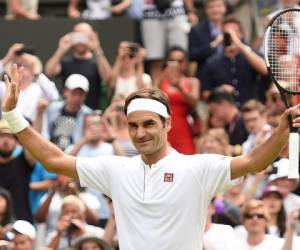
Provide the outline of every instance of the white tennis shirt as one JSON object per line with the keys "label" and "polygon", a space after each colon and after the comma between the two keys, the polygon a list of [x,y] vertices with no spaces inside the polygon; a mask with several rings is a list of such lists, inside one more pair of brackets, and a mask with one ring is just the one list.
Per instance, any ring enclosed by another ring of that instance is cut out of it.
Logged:
{"label": "white tennis shirt", "polygon": [[119,245],[121,250],[200,250],[203,246],[203,234],[207,213],[207,208],[211,198],[217,193],[233,185],[234,181],[230,181],[230,166],[231,158],[219,155],[208,154],[187,156],[172,150],[168,155],[150,167],[143,162],[140,155],[130,158],[115,156],[109,156],[93,158],[77,158],[76,164],[81,186],[93,188],[111,197],[113,201],[118,232]]}

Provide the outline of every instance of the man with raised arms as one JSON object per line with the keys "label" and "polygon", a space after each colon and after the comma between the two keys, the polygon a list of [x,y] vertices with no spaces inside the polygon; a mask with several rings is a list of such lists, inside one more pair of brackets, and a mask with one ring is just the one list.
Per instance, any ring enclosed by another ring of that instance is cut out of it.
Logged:
{"label": "man with raised arms", "polygon": [[280,123],[268,140],[256,147],[250,154],[232,158],[220,155],[206,154],[189,156],[180,154],[169,146],[167,140],[167,134],[171,126],[168,100],[161,91],[154,89],[145,89],[131,94],[127,99],[125,105],[125,112],[127,116],[129,133],[132,141],[140,155],[130,158],[118,156],[103,156],[95,158],[77,158],[65,154],[53,144],[45,139],[32,129],[16,108],[22,70],[13,65],[11,82],[6,76],[7,91],[3,103],[3,116],[18,139],[47,170],[72,177],[79,180],[82,186],[88,186],[96,189],[112,198],[114,206],[120,249],[125,250],[151,250],[155,249],[166,250],[198,250],[203,248],[202,240],[208,206],[212,197],[226,188],[234,184],[234,180],[251,172],[263,171],[274,160],[287,142],[289,131],[287,117],[290,113],[295,117],[293,125],[300,128],[300,118],[296,117],[300,114],[297,106],[290,108],[282,115]]}

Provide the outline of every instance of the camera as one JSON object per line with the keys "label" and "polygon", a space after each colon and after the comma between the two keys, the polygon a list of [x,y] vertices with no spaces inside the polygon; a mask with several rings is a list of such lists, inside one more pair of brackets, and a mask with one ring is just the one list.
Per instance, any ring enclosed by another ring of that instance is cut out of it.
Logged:
{"label": "camera", "polygon": [[135,57],[135,56],[139,50],[139,44],[135,43],[130,43],[128,47],[129,49],[129,57],[131,58]]}
{"label": "camera", "polygon": [[223,42],[225,47],[227,47],[231,45],[232,41],[230,33],[226,32],[224,32],[223,37]]}
{"label": "camera", "polygon": [[25,53],[28,54],[34,55],[35,54],[35,50],[34,50],[33,46],[26,46],[20,49],[15,52],[16,55],[19,56]]}
{"label": "camera", "polygon": [[87,34],[83,32],[73,32],[72,35],[72,43],[73,45],[80,44],[87,44],[89,39],[89,38]]}
{"label": "camera", "polygon": [[67,230],[68,234],[71,234],[79,230],[79,228],[75,223],[71,222],[70,223],[70,224]]}

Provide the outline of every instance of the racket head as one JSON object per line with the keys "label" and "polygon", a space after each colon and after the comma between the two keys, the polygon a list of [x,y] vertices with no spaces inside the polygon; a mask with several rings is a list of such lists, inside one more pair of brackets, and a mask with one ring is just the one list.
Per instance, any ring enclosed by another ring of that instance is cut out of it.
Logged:
{"label": "racket head", "polygon": [[278,88],[288,94],[300,94],[300,8],[289,8],[291,9],[286,9],[280,12],[271,19],[267,27],[264,38],[264,57],[270,76]]}

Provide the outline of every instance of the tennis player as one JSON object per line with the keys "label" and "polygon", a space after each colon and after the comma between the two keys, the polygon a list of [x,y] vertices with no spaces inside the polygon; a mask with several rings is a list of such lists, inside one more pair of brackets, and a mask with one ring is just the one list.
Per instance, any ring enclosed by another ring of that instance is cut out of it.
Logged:
{"label": "tennis player", "polygon": [[[132,94],[126,99],[125,110],[127,116],[129,133],[132,141],[140,155],[130,158],[115,156],[103,156],[95,158],[77,158],[65,154],[53,144],[41,136],[31,128],[16,107],[22,70],[13,65],[11,79],[5,78],[7,89],[3,102],[3,116],[18,139],[45,167],[49,171],[79,179],[81,185],[85,187],[91,187],[109,196],[113,201],[118,232],[119,245],[121,250],[198,250],[203,248],[202,240],[208,206],[212,197],[216,194],[233,185],[239,178],[251,172],[263,171],[274,160],[287,142],[289,131],[287,117],[290,113],[297,117],[300,113],[296,106],[289,109],[282,115],[280,123],[268,140],[254,149],[250,154],[232,158],[220,155],[206,154],[189,156],[178,153],[168,145],[167,134],[171,127],[170,111],[168,101],[164,94],[156,89],[145,89]],[[300,118],[295,118],[294,127],[300,128]]]}

